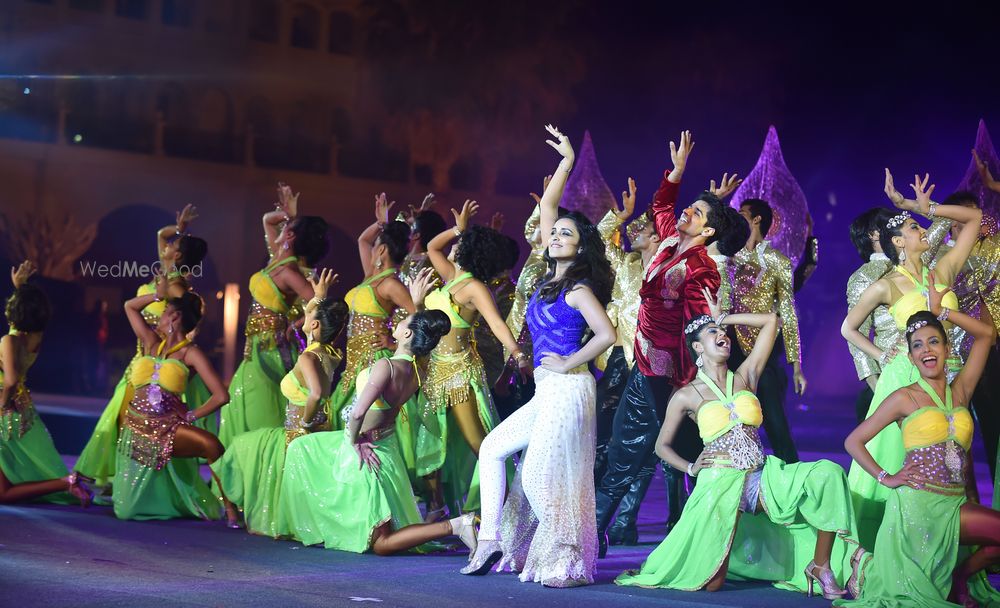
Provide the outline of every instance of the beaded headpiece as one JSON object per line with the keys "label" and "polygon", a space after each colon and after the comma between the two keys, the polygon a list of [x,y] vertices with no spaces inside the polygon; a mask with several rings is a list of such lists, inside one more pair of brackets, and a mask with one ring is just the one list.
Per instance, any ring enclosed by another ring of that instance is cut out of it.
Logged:
{"label": "beaded headpiece", "polygon": [[651,220],[648,213],[642,213],[626,226],[626,233],[630,243],[634,242],[640,231],[644,229],[650,224]]}
{"label": "beaded headpiece", "polygon": [[896,228],[902,225],[906,221],[911,218],[911,214],[907,211],[902,211],[902,212],[894,216],[888,220],[887,225],[888,228]]}
{"label": "beaded headpiece", "polygon": [[906,334],[910,335],[914,333],[918,330],[928,325],[928,320],[921,320],[909,325],[906,329]]}
{"label": "beaded headpiece", "polygon": [[715,321],[710,315],[702,315],[697,317],[690,322],[685,329],[685,334],[692,334],[697,332],[705,325]]}

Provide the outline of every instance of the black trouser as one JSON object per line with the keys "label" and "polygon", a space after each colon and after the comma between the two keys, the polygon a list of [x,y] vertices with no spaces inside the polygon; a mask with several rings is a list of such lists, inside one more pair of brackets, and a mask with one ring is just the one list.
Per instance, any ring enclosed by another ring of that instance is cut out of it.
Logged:
{"label": "black trouser", "polygon": [[995,481],[997,472],[996,467],[998,444],[998,435],[1000,435],[1000,352],[995,348],[991,348],[983,374],[973,394],[971,404],[984,441],[991,479]]}
{"label": "black trouser", "polygon": [[[762,406],[764,428],[773,452],[775,456],[787,463],[794,463],[800,461],[791,435],[785,411],[785,400],[788,384],[788,375],[784,364],[785,354],[781,339],[777,340],[759,379],[756,394]],[[729,336],[736,347],[732,348],[729,360],[729,368],[734,371],[745,361],[746,357],[735,338],[735,332],[730,329]]]}
{"label": "black trouser", "polygon": [[863,389],[857,396],[855,405],[856,413],[856,419],[859,424],[866,419],[868,410],[870,408],[874,395],[873,391],[866,381]]}
{"label": "black trouser", "polygon": [[[636,366],[631,372],[613,421],[611,440],[608,445],[606,471],[596,486],[597,520],[599,534],[604,533],[620,502],[651,457],[671,392],[672,387],[666,377],[644,376]],[[701,451],[701,444],[695,424],[685,417],[686,424],[682,426],[672,447],[684,457],[693,461]]]}
{"label": "black trouser", "polygon": [[603,374],[597,385],[596,440],[595,469],[595,484],[599,483],[606,469],[607,451],[612,434],[614,416],[629,378],[630,370],[622,346],[615,346],[612,350]]}

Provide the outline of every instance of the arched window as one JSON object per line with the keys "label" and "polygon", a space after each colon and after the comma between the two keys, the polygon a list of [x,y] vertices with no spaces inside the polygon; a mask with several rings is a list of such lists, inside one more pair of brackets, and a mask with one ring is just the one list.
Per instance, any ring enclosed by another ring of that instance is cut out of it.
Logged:
{"label": "arched window", "polygon": [[194,4],[194,0],[161,0],[161,19],[163,24],[184,27],[189,27],[193,25],[195,9]]}
{"label": "arched window", "polygon": [[293,7],[291,29],[291,46],[298,48],[314,50],[318,47],[319,39],[320,13],[316,8],[306,4],[297,4]]}
{"label": "arched window", "polygon": [[329,18],[329,37],[328,52],[336,54],[352,54],[354,43],[354,19],[351,14],[342,12],[333,12]]}
{"label": "arched window", "polygon": [[277,3],[272,0],[254,0],[250,3],[249,24],[249,35],[251,39],[263,42],[274,43],[278,42],[279,22],[279,13]]}
{"label": "arched window", "polygon": [[123,17],[141,20],[146,20],[148,11],[147,0],[116,0],[116,15]]}

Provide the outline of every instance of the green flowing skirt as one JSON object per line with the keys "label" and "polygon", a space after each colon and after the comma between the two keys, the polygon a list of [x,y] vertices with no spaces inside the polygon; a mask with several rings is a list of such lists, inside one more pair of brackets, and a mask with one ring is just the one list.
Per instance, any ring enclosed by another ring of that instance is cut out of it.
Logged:
{"label": "green flowing skirt", "polygon": [[703,470],[678,522],[668,536],[649,556],[639,572],[627,572],[616,579],[616,584],[655,588],[668,588],[693,591],[703,588],[717,573],[731,551],[728,578],[774,581],[777,588],[804,592],[807,586],[803,570],[813,557],[818,529],[838,533],[831,559],[831,567],[839,583],[845,584],[851,573],[850,558],[858,546],[854,536],[853,512],[843,468],[827,460],[787,464],[774,456],[767,456],[760,481],[760,496],[765,510],[760,514],[740,513],[739,506],[749,475],[746,471],[728,468],[711,468]]}
{"label": "green flowing skirt", "polygon": [[[440,480],[443,488],[445,501],[452,513],[475,511],[480,509],[480,497],[478,461],[453,419],[450,407],[425,405],[421,403],[419,414],[420,423],[417,427],[415,448],[416,474],[421,477],[440,471]],[[494,406],[491,394],[480,379],[470,377],[470,393],[475,397],[480,422],[487,435],[499,423],[499,417]],[[507,480],[509,484],[514,472],[512,460],[507,461]]]}
{"label": "green flowing skirt", "polygon": [[[116,469],[113,482],[113,503],[115,515],[120,519],[145,520],[183,518],[219,519],[221,514],[221,503],[212,493],[208,485],[200,475],[197,460],[189,458],[171,458],[163,468],[159,470],[141,464],[116,449]],[[123,428],[121,440],[127,444],[130,431]]]}
{"label": "green flowing skirt", "polygon": [[[223,445],[228,446],[237,436],[253,430],[283,426],[287,400],[281,393],[280,382],[291,368],[286,368],[280,348],[274,346],[274,339],[266,333],[250,336],[250,356],[241,362],[232,379],[229,389],[230,401],[221,411],[221,419],[218,436]],[[297,357],[297,350],[291,348],[291,360],[293,364]]]}
{"label": "green flowing skirt", "polygon": [[[0,432],[0,470],[9,483],[16,484],[29,482],[44,481],[66,477],[69,473],[54,445],[50,435],[42,421],[36,414],[29,430],[19,437],[14,433]],[[66,492],[57,492],[40,497],[35,501],[61,504],[74,504],[78,500]],[[7,429],[18,429],[21,417],[17,412],[0,417],[0,427]]]}
{"label": "green flowing skirt", "polygon": [[286,448],[286,436],[284,428],[268,428],[244,433],[235,439],[219,460],[212,464],[211,468],[221,482],[224,495],[237,506],[241,508],[248,531],[276,538],[290,535],[290,530],[280,502],[280,497]]}
{"label": "green flowing skirt", "polygon": [[128,381],[129,370],[127,367],[99,419],[89,440],[74,465],[74,470],[94,480],[96,486],[107,486],[115,475],[116,447],[118,441],[120,416],[131,399],[132,388]]}
{"label": "green flowing skirt", "polygon": [[[952,575],[959,556],[960,510],[967,498],[963,495],[944,495],[903,486],[890,491],[885,505],[884,520],[877,536],[873,558],[865,571],[860,599],[852,600],[838,600],[833,605],[857,608],[955,608],[956,604],[946,601],[952,587]],[[1000,595],[990,587],[984,573],[969,580],[970,590],[981,606],[1000,606]]]}
{"label": "green flowing skirt", "polygon": [[[877,533],[882,522],[885,502],[892,491],[881,484],[856,463],[852,462],[848,475],[848,483],[851,490],[860,541],[865,548],[871,550],[874,546]],[[916,382],[918,373],[905,352],[899,354],[882,370],[866,418],[870,417],[887,397],[898,389]],[[901,431],[898,425],[892,424],[886,427],[865,445],[876,462],[890,474],[898,472],[902,467],[905,456]]]}
{"label": "green flowing skirt", "polygon": [[[421,405],[425,402],[420,391],[404,403],[396,420],[396,432],[401,454],[413,488],[423,489],[424,483],[417,472],[415,448],[420,420]],[[332,430],[344,430],[346,426],[342,416],[343,410],[355,401],[357,394],[355,379],[362,369],[357,369],[350,377],[342,377],[330,398],[330,417]],[[393,352],[387,349],[381,349],[373,353],[371,363],[364,364],[362,368],[368,366],[378,360],[391,357]]]}
{"label": "green flowing skirt", "polygon": [[287,449],[281,495],[281,504],[294,537],[306,545],[322,544],[327,548],[360,553],[370,549],[374,530],[390,521],[394,530],[422,522],[400,454],[398,440],[395,434],[375,442],[375,451],[382,464],[378,476],[366,466],[362,468],[357,454],[342,430],[303,436],[292,441]]}

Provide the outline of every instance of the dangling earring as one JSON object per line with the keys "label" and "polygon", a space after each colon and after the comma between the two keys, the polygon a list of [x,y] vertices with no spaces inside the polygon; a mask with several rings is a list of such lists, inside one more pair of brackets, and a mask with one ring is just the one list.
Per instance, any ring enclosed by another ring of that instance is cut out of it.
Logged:
{"label": "dangling earring", "polygon": [[284,250],[288,250],[289,248],[289,246],[287,242],[285,242],[282,247]]}
{"label": "dangling earring", "polygon": [[383,265],[383,263],[381,259],[377,259],[375,263],[375,268],[377,269],[381,269]]}
{"label": "dangling earring", "polygon": [[582,254],[583,252],[583,248],[581,247],[579,248],[578,249],[578,254]]}
{"label": "dangling earring", "polygon": [[902,249],[899,254],[899,259],[901,263],[906,261],[907,258],[905,249]]}
{"label": "dangling earring", "polygon": [[167,332],[168,334],[172,334],[173,332],[173,328],[172,326],[168,326]]}
{"label": "dangling earring", "polygon": [[703,360],[701,355],[699,355],[696,360],[696,366],[700,368],[703,367]]}

